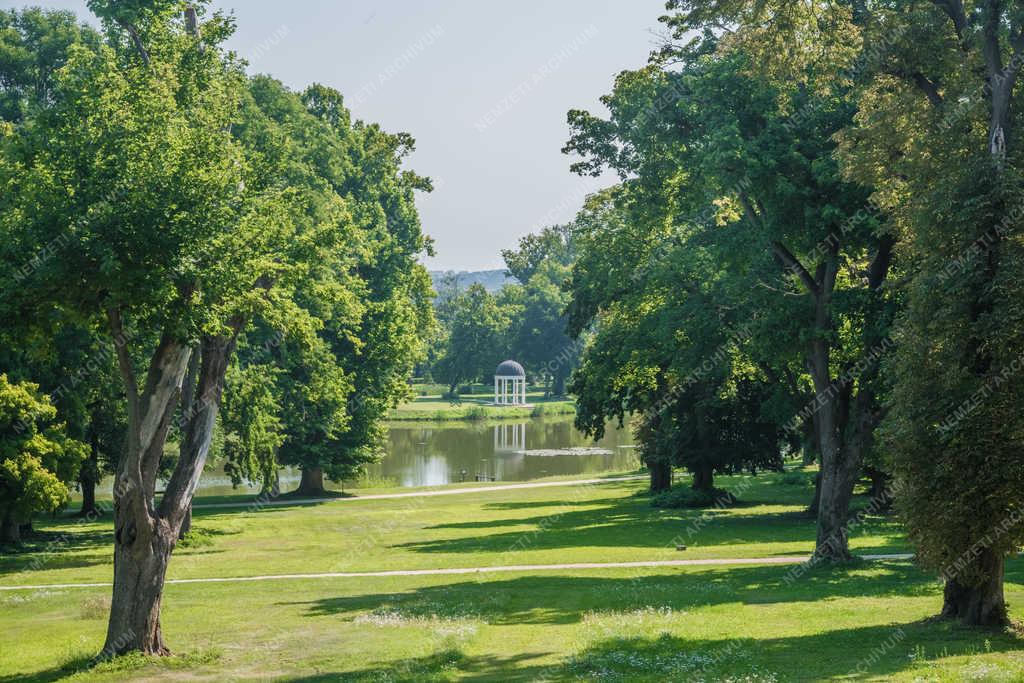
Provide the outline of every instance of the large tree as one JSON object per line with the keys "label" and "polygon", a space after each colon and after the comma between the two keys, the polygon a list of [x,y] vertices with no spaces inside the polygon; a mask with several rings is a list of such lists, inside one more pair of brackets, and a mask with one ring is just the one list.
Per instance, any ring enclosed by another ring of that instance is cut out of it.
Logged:
{"label": "large tree", "polygon": [[375,125],[352,120],[340,93],[319,84],[295,94],[273,79],[263,76],[252,79],[248,106],[255,110],[240,137],[257,139],[269,133],[287,136],[291,142],[290,182],[341,198],[356,224],[360,240],[352,243],[352,258],[309,273],[309,285],[296,295],[296,303],[320,323],[309,329],[273,331],[273,320],[264,320],[243,349],[242,365],[248,368],[254,364],[279,368],[273,387],[282,440],[269,463],[256,468],[264,486],[270,488],[276,464],[300,467],[302,474],[298,495],[323,495],[325,477],[337,481],[357,475],[362,465],[379,457],[386,432],[383,422],[388,410],[409,394],[408,379],[415,363],[423,356],[424,340],[433,330],[429,277],[416,259],[430,247],[420,228],[413,193],[431,190],[429,181],[402,167],[404,158],[413,150],[414,142],[407,134],[389,134]]}
{"label": "large tree", "polygon": [[895,474],[897,500],[922,563],[947,580],[942,614],[972,624],[1002,624],[1007,618],[1003,587],[1004,557],[1024,540],[1024,527],[1017,514],[1024,502],[1024,471],[1020,466],[1020,414],[1021,378],[1016,369],[1024,345],[1018,287],[1021,281],[1020,213],[1019,74],[1024,61],[1024,6],[1002,0],[916,0],[897,4],[859,0],[795,3],[748,0],[673,0],[670,24],[679,31],[726,24],[732,27],[730,42],[760,51],[763,77],[791,77],[791,63],[816,55],[816,77],[796,80],[804,87],[827,90],[834,82],[856,84],[859,102],[856,124],[844,133],[842,155],[849,175],[876,187],[875,201],[892,214],[903,239],[902,255],[908,262],[907,303],[894,335],[900,345],[890,364],[895,380],[885,432]]}
{"label": "large tree", "polygon": [[475,284],[456,294],[450,304],[452,308],[451,318],[444,343],[444,351],[435,369],[436,377],[449,385],[451,394],[455,395],[461,382],[490,378],[494,369],[508,351],[507,333],[514,315],[510,306],[501,306],[495,296],[491,294],[481,284]]}
{"label": "large tree", "polygon": [[[219,46],[232,29],[232,21],[177,2],[115,4],[97,1],[89,4],[102,18],[107,44],[73,46],[67,64],[57,72],[48,105],[32,113],[31,125],[4,129],[0,173],[5,189],[1,211],[5,266],[4,305],[23,309],[56,303],[104,326],[115,344],[126,400],[127,434],[115,481],[114,589],[105,652],[167,653],[159,618],[166,568],[208,454],[226,368],[240,333],[258,314],[281,324],[309,319],[294,302],[293,292],[309,270],[346,259],[351,222],[339,199],[326,200],[289,185],[279,162],[284,141],[270,137],[245,145],[233,135],[246,82],[240,66]],[[157,473],[167,434],[180,401],[182,449],[161,499],[155,499]],[[9,280],[15,271],[21,277],[18,288]]]}
{"label": "large tree", "polygon": [[578,363],[581,344],[568,334],[566,309],[570,298],[564,286],[576,257],[571,225],[549,227],[521,239],[516,250],[502,251],[508,273],[521,282],[522,290],[518,300],[521,306],[521,312],[513,323],[510,333],[511,354],[524,363],[528,372],[541,380],[548,380],[551,393],[562,396],[565,392],[566,380]]}
{"label": "large tree", "polygon": [[[866,211],[868,192],[839,178],[832,136],[849,121],[853,110],[840,91],[826,97],[772,86],[750,73],[750,57],[742,51],[721,51],[718,40],[709,36],[695,44],[666,50],[658,59],[670,58],[677,66],[668,70],[657,60],[644,70],[620,74],[614,92],[603,100],[612,113],[605,121],[580,110],[569,113],[575,132],[566,150],[585,155],[574,167],[580,173],[597,173],[607,166],[619,172],[634,199],[626,204],[632,226],[648,226],[642,240],[647,249],[631,246],[633,274],[629,281],[612,281],[605,291],[611,299],[632,297],[655,284],[662,263],[697,264],[694,280],[722,279],[714,304],[750,312],[742,317],[756,325],[745,348],[753,363],[790,395],[800,390],[792,374],[792,351],[802,351],[816,400],[793,418],[794,426],[813,418],[821,450],[821,500],[818,512],[817,556],[833,560],[849,559],[847,532],[848,506],[879,417],[876,355],[885,350],[888,310],[883,285],[888,276],[894,242],[876,212]],[[795,118],[779,104],[789,98],[807,111]],[[580,311],[592,305],[592,293],[579,293]],[[711,259],[711,268],[698,259]]]}

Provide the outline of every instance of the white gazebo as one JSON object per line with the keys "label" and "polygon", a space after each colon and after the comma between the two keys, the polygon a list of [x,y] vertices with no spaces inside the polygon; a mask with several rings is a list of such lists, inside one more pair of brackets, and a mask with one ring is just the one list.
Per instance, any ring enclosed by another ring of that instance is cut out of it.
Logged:
{"label": "white gazebo", "polygon": [[494,404],[499,405],[526,406],[526,378],[524,369],[520,364],[512,360],[505,360],[497,366],[494,377],[495,397]]}

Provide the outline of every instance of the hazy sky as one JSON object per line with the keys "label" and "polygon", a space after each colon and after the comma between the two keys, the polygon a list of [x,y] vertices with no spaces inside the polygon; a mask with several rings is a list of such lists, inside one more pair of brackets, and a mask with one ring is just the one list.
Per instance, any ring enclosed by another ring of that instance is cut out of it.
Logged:
{"label": "hazy sky", "polygon": [[[357,118],[378,122],[387,130],[409,132],[418,143],[408,167],[435,180],[435,191],[418,199],[424,230],[435,239],[437,256],[426,263],[432,269],[472,270],[503,267],[499,250],[514,246],[518,238],[547,224],[570,220],[588,192],[612,183],[614,178],[584,179],[569,173],[570,158],[559,152],[567,138],[566,111],[572,107],[603,111],[597,98],[610,90],[616,72],[641,66],[656,43],[665,0],[525,0],[515,3],[481,0],[213,0],[216,7],[234,9],[239,29],[229,45],[251,62],[250,71],[270,73],[297,90],[314,81],[339,89]],[[0,6],[39,5],[72,9],[89,19],[84,0],[0,0]]]}

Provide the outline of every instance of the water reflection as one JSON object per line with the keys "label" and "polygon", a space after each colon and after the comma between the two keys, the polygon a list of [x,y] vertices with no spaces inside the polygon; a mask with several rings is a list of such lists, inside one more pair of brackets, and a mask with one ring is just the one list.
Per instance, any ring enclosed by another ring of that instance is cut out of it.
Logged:
{"label": "water reflection", "polygon": [[[493,481],[524,481],[558,475],[591,474],[634,469],[639,465],[629,430],[617,430],[610,424],[603,439],[597,442],[586,437],[574,428],[571,415],[532,419],[517,423],[391,423],[386,454],[381,461],[367,468],[368,478],[396,486],[430,486],[454,482]],[[200,495],[218,495],[243,492],[258,493],[258,487],[241,486],[234,490],[221,468],[204,472],[199,484]],[[299,483],[299,471],[286,467],[279,473],[283,490],[293,489]],[[107,478],[97,491],[110,495],[111,479]]]}
{"label": "water reflection", "polygon": [[370,477],[391,479],[401,486],[430,486],[453,482],[482,480],[525,481],[549,476],[594,473],[635,468],[638,464],[629,431],[609,428],[604,438],[597,442],[586,437],[574,428],[571,417],[537,418],[518,423],[480,424],[453,423],[391,424],[388,456],[368,469]]}

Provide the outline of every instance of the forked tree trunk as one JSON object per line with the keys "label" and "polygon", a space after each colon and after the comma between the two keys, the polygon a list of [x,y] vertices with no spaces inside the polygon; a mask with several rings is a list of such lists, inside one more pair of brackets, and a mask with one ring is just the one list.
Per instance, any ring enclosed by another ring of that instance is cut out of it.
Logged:
{"label": "forked tree trunk", "polygon": [[670,463],[660,460],[647,461],[650,477],[650,493],[658,493],[670,490],[672,483],[672,468]]}
{"label": "forked tree trunk", "polygon": [[312,468],[301,468],[301,478],[299,486],[294,492],[296,495],[309,496],[323,496],[326,492],[324,486],[323,472],[322,468],[316,467]]}
{"label": "forked tree trunk", "polygon": [[[160,609],[167,566],[208,454],[228,360],[234,348],[234,337],[204,337],[201,348],[201,363],[193,392],[191,381],[180,424],[183,438],[180,456],[157,509],[153,509],[157,469],[171,420],[177,406],[192,351],[166,334],[152,357],[143,392],[139,392],[128,351],[118,345],[118,357],[128,394],[129,416],[129,438],[114,486],[115,562],[111,611],[106,641],[100,657],[109,657],[133,651],[162,656],[169,653],[161,632]],[[111,328],[116,339],[122,333],[119,310],[110,311]],[[236,335],[242,320],[232,321]]]}
{"label": "forked tree trunk", "polygon": [[12,544],[20,543],[21,538],[20,531],[20,525],[12,513],[6,511],[0,520],[0,542]]}
{"label": "forked tree trunk", "polygon": [[957,619],[968,625],[979,626],[1004,626],[1009,623],[1003,588],[1004,574],[1004,559],[989,548],[984,548],[976,560],[985,578],[981,585],[964,585],[955,578],[947,580],[944,591],[944,601],[941,617]]}

